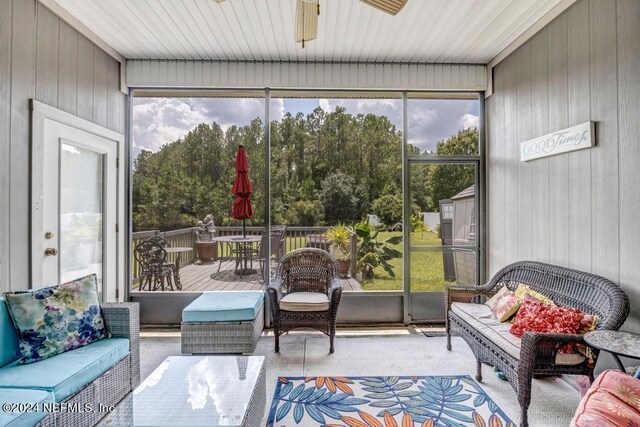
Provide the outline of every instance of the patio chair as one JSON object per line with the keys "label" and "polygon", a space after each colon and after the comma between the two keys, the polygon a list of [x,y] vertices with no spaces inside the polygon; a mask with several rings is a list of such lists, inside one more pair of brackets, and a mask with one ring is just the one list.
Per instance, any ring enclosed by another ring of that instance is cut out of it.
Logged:
{"label": "patio chair", "polygon": [[[277,225],[272,227],[270,231],[270,248],[271,256],[274,257],[276,262],[279,262],[285,252],[286,240],[285,236],[286,232],[286,226]],[[261,273],[264,275],[264,266],[266,262],[266,237],[264,233],[259,244],[250,254],[251,261],[258,261],[260,266]]]}
{"label": "patio chair", "polygon": [[275,340],[275,353],[279,352],[279,336],[284,333],[296,328],[306,327],[318,330],[329,336],[330,342],[330,353],[334,353],[334,341],[336,325],[336,318],[342,291],[342,286],[338,274],[337,262],[331,255],[322,249],[312,248],[300,248],[284,255],[277,266],[276,275],[267,289],[272,315]]}
{"label": "patio chair", "polygon": [[165,238],[159,235],[153,235],[146,239],[145,240],[145,241],[149,241],[157,244],[164,248],[165,247],[170,247],[171,245]]}
{"label": "patio chair", "polygon": [[178,272],[175,263],[166,262],[167,253],[161,245],[152,241],[146,240],[137,245],[134,251],[135,258],[141,267],[141,272],[139,277],[140,285],[140,290],[145,290],[145,284],[148,291],[165,290],[165,280],[169,290],[175,290],[173,283],[179,284]]}

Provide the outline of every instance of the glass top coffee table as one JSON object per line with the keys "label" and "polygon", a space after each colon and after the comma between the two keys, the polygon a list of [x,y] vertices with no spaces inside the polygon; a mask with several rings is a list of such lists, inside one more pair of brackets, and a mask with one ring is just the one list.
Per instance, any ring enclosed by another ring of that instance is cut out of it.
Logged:
{"label": "glass top coffee table", "polygon": [[131,393],[122,400],[98,425],[103,426],[170,426],[174,427],[191,426],[257,426],[261,424],[266,402],[265,368],[264,357],[260,356],[177,356],[167,358]]}

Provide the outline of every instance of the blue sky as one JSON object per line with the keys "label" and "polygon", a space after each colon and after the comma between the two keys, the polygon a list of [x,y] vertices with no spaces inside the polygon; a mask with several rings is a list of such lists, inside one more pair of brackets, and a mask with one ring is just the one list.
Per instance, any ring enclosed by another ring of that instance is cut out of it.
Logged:
{"label": "blue sky", "polygon": [[[225,129],[232,125],[247,125],[253,118],[264,116],[264,101],[260,98],[134,98],[133,117],[134,156],[142,149],[156,151],[163,145],[182,137],[199,124],[216,122]],[[450,136],[464,128],[477,126],[479,103],[473,100],[435,100],[409,99],[408,104],[408,141],[424,150],[434,150],[437,142]],[[402,129],[402,103],[400,99],[288,99],[276,98],[271,101],[270,114],[272,120],[280,120],[284,114],[301,112],[306,115],[319,106],[326,111],[334,111],[337,106],[345,107],[349,113],[370,113],[387,116],[398,129]]]}

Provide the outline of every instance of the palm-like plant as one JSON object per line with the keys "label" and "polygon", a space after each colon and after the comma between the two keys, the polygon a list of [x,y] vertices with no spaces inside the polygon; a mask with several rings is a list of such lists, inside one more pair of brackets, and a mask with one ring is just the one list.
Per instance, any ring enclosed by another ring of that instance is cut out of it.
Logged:
{"label": "palm-like plant", "polygon": [[350,228],[341,224],[332,227],[326,231],[325,236],[331,243],[332,254],[339,260],[344,261],[348,261],[350,258],[350,243],[353,232]]}
{"label": "palm-like plant", "polygon": [[355,226],[355,234],[359,241],[359,255],[358,266],[363,275],[363,277],[369,279],[373,277],[373,272],[376,267],[381,266],[391,277],[395,277],[394,267],[389,261],[395,258],[402,257],[402,253],[391,246],[396,245],[402,241],[402,236],[392,236],[382,241],[378,241],[378,230],[366,222],[361,222]]}

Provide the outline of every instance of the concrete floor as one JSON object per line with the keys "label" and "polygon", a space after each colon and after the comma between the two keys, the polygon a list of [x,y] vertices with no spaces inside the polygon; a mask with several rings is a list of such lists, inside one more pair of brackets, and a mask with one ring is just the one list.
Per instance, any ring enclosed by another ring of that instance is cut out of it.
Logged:
{"label": "concrete floor", "polygon": [[[328,338],[321,334],[309,331],[293,332],[280,338],[280,354],[273,353],[274,339],[268,332],[261,338],[255,353],[266,357],[267,369],[267,408],[270,404],[278,376],[320,376],[443,375],[475,375],[475,360],[469,348],[461,338],[453,338],[453,350],[449,353],[445,347],[445,337],[425,337],[417,327],[404,328],[390,328],[341,329],[336,338],[334,354],[330,354]],[[553,377],[534,380],[529,418],[531,426],[568,426],[580,399],[579,392],[567,381]],[[144,331],[141,340],[141,374],[144,379],[168,356],[180,354],[180,344],[179,331]],[[516,395],[509,383],[498,380],[490,367],[483,367],[484,379],[481,386],[516,424],[519,419],[519,408]],[[265,407],[265,422],[268,411]]]}

